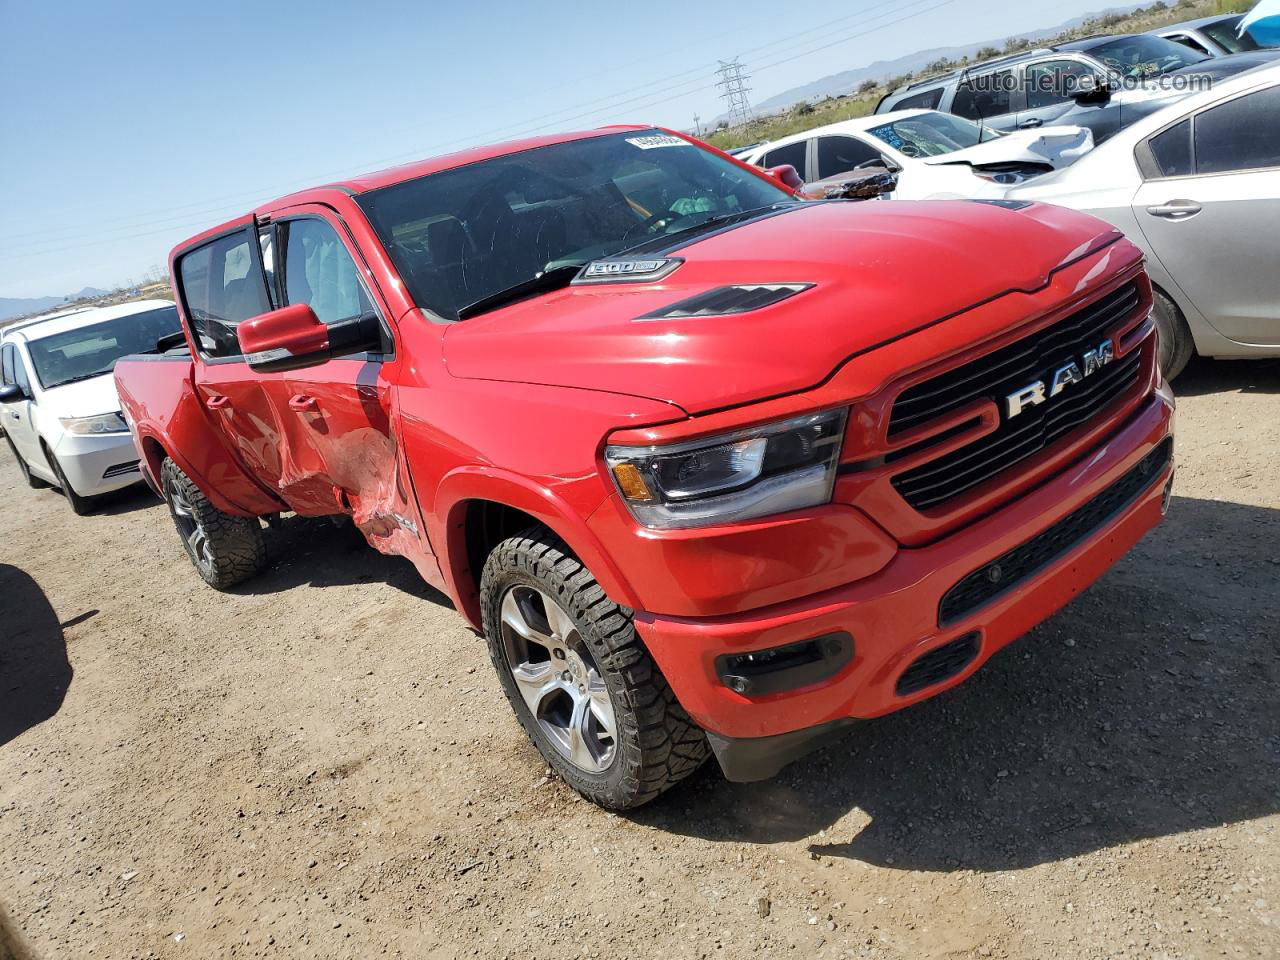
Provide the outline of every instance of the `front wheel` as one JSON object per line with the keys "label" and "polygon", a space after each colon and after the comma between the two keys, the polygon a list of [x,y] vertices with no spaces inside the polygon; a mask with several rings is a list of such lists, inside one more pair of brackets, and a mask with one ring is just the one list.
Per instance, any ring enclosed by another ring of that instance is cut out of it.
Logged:
{"label": "front wheel", "polygon": [[50,485],[46,481],[32,474],[26,461],[18,451],[14,445],[12,439],[6,435],[5,439],[17,463],[25,481],[29,488],[34,489],[42,489]]}
{"label": "front wheel", "polygon": [[77,493],[68,481],[58,459],[45,447],[44,453],[58,480],[58,485],[74,514],[78,516],[84,516],[92,512],[96,504],[92,498],[82,496]]}
{"label": "front wheel", "polygon": [[551,531],[539,525],[499,544],[487,559],[480,582],[483,625],[492,660],[507,697],[523,727],[550,767],[584,797],[608,809],[630,809],[648,802],[694,772],[710,754],[705,735],[684,710],[636,633],[629,611],[611,602],[590,572]]}
{"label": "front wheel", "polygon": [[165,459],[161,469],[161,487],[175,525],[188,555],[203,580],[216,589],[225,590],[258,573],[266,565],[266,550],[261,528],[257,519],[229,515],[217,509],[171,459]]}

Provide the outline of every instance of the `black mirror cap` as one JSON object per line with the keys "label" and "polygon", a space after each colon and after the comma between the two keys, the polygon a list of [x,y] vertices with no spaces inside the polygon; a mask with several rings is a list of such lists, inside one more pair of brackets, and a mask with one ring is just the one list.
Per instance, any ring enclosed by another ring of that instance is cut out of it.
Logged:
{"label": "black mirror cap", "polygon": [[16,384],[5,384],[0,386],[0,402],[5,404],[18,402],[18,401],[30,399],[26,391],[20,386]]}
{"label": "black mirror cap", "polygon": [[1111,100],[1112,92],[1111,86],[1104,84],[1074,91],[1070,97],[1078,104],[1087,105],[1105,104]]}

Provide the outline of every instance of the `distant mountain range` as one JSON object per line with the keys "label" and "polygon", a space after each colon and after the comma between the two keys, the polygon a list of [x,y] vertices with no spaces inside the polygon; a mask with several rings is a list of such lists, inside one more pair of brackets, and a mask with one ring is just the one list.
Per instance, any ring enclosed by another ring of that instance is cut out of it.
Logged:
{"label": "distant mountain range", "polygon": [[52,311],[64,304],[78,300],[103,296],[110,292],[91,287],[86,287],[79,291],[70,295],[29,298],[0,298],[0,323],[14,317]]}
{"label": "distant mountain range", "polygon": [[756,112],[766,114],[780,111],[800,102],[853,93],[866,80],[881,81],[899,76],[913,74],[939,59],[957,60],[963,57],[973,57],[980,49],[992,47],[1001,50],[1008,39],[1024,39],[1034,42],[1080,26],[1087,20],[1112,14],[1127,14],[1142,4],[1130,4],[1085,14],[1054,27],[972,44],[919,51],[893,60],[877,61],[867,66],[840,72],[788,90],[755,104]]}

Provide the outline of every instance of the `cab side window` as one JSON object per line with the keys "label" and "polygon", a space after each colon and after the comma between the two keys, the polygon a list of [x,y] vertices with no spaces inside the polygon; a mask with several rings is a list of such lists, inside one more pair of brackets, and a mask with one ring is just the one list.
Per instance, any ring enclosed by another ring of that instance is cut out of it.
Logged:
{"label": "cab side window", "polygon": [[823,136],[818,139],[817,161],[818,171],[818,178],[825,178],[851,171],[864,164],[881,162],[881,153],[862,141],[853,137],[843,136]]}
{"label": "cab side window", "polygon": [[358,268],[331,225],[319,219],[299,219],[282,224],[285,234],[283,284],[285,304],[309,304],[320,321],[326,325],[359,317],[374,312],[373,305],[360,279]]}
{"label": "cab side window", "polygon": [[196,340],[202,353],[211,358],[237,357],[241,354],[235,331],[238,324],[270,310],[265,284],[252,256],[250,231],[244,230],[210,242],[182,256],[178,263],[181,292]]}

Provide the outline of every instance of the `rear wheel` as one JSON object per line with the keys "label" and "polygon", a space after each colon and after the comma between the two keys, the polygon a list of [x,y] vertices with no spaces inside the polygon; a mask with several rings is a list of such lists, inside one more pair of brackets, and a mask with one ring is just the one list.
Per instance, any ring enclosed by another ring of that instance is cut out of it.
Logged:
{"label": "rear wheel", "polygon": [[5,439],[15,460],[17,463],[25,481],[30,488],[35,489],[42,489],[50,486],[46,481],[32,474],[27,463],[18,451],[14,445],[11,438],[6,435]]}
{"label": "rear wheel", "polygon": [[82,496],[77,493],[68,481],[60,464],[57,459],[47,447],[42,447],[43,451],[58,480],[58,485],[71,508],[76,515],[83,516],[92,512],[96,504],[92,498]]}
{"label": "rear wheel", "polygon": [[190,559],[200,575],[209,585],[221,590],[234,586],[261,571],[266,563],[266,549],[261,527],[257,519],[229,515],[217,509],[171,459],[165,459],[161,469],[161,487],[172,517]]}
{"label": "rear wheel", "polygon": [[1160,368],[1166,379],[1171,380],[1184,369],[1194,352],[1194,346],[1189,328],[1180,309],[1164,292],[1157,288],[1153,290],[1154,300],[1154,316],[1158,337],[1158,357]]}
{"label": "rear wheel", "polygon": [[588,569],[545,527],[537,526],[499,544],[487,558],[481,580],[481,606],[490,655],[509,701],[529,737],[555,772],[586,798],[609,809],[629,809],[648,802],[695,771],[710,754],[706,737],[683,709],[635,631],[629,611],[611,602]]}

